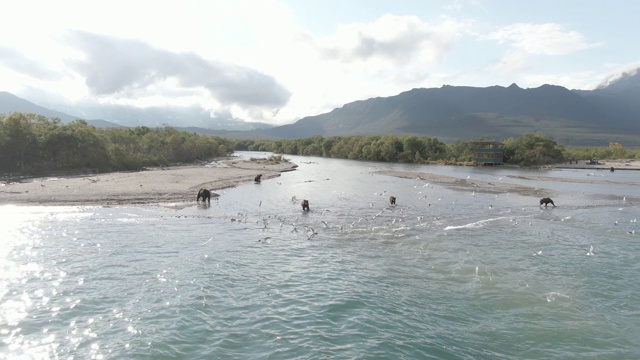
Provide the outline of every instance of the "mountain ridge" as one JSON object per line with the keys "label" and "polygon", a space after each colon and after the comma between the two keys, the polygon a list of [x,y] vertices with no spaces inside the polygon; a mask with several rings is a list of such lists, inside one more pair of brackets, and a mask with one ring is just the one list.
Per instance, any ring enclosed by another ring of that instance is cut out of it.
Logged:
{"label": "mountain ridge", "polygon": [[[448,142],[486,137],[496,140],[520,136],[528,132],[542,133],[562,144],[585,146],[606,146],[613,142],[619,142],[626,146],[640,147],[640,87],[640,72],[637,68],[615,79],[609,79],[593,90],[570,90],[562,86],[547,84],[534,88],[521,88],[515,83],[505,87],[497,85],[481,87],[443,85],[439,88],[414,88],[389,97],[378,97],[350,102],[323,114],[304,117],[292,124],[273,126],[265,124],[247,125],[228,117],[214,121],[210,114],[196,106],[181,112],[162,107],[139,109],[111,106],[99,110],[108,117],[119,117],[121,121],[87,120],[92,125],[100,123],[100,127],[117,126],[171,126],[193,132],[235,138],[255,138],[268,139],[365,135],[413,135],[433,137]],[[81,118],[36,105],[7,92],[0,92],[0,113],[17,111],[38,113],[50,117],[60,117],[64,122]],[[191,123],[179,124],[165,123],[158,119],[182,118],[190,119]]]}
{"label": "mountain ridge", "polygon": [[[527,132],[541,132],[563,144],[572,145],[605,146],[614,141],[633,146],[640,146],[640,107],[633,96],[620,96],[620,91],[614,92],[607,87],[591,91],[570,90],[560,86],[547,84],[536,88],[523,89],[514,84],[507,87],[498,86],[482,87],[457,86],[445,85],[439,88],[418,88],[406,91],[394,96],[356,101],[335,109],[327,113],[303,118],[295,123],[261,131],[272,136],[290,138],[322,136],[392,134],[397,135],[416,135],[434,137],[444,141],[469,140],[483,136],[497,140],[519,136]],[[626,83],[640,83],[640,78],[631,79],[623,78]]]}

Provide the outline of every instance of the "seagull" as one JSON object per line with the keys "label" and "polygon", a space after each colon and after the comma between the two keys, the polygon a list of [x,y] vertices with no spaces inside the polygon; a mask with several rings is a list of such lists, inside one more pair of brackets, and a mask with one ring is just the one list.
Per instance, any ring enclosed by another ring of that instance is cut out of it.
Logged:
{"label": "seagull", "polygon": [[306,227],[309,232],[307,234],[308,240],[310,240],[314,237],[313,236],[317,235],[317,233],[314,229],[310,227]]}
{"label": "seagull", "polygon": [[534,256],[539,255],[543,254],[542,253],[541,249],[540,251],[534,252],[533,254]]}
{"label": "seagull", "polygon": [[323,215],[327,212],[331,212],[329,211],[331,210],[327,209],[323,211],[322,210],[321,215]]}
{"label": "seagull", "polygon": [[594,255],[593,250],[593,246],[591,245],[589,250],[586,255],[590,256]]}

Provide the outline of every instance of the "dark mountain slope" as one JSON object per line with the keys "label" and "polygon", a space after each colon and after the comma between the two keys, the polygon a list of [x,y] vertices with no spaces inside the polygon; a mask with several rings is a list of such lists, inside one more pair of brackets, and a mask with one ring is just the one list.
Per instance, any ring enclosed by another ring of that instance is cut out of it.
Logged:
{"label": "dark mountain slope", "polygon": [[547,85],[530,89],[523,89],[514,84],[508,87],[495,86],[483,88],[471,87],[444,86],[440,88],[414,89],[392,97],[368,99],[347,104],[326,114],[304,118],[294,124],[274,128],[264,131],[269,135],[287,138],[309,137],[316,135],[329,136],[352,135],[391,134],[405,135],[409,134],[436,137],[444,141],[468,140],[482,136],[488,136],[497,140],[530,132],[542,132],[564,143],[577,144],[607,144],[612,141],[633,142],[640,146],[640,139],[635,138],[640,132],[640,127],[634,119],[635,110],[618,97],[597,95],[592,92],[575,92],[559,86]]}

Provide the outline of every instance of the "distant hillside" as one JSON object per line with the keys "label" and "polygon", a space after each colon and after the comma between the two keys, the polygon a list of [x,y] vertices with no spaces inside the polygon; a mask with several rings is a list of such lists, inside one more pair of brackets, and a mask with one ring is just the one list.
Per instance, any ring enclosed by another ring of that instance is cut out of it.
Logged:
{"label": "distant hillside", "polygon": [[[560,86],[546,85],[537,88],[523,89],[514,84],[508,87],[495,86],[483,88],[449,86],[427,89],[414,89],[392,97],[376,98],[350,103],[328,113],[304,118],[293,124],[268,129],[263,132],[276,137],[291,138],[322,136],[390,134],[430,136],[448,142],[459,140],[469,140],[483,136],[498,140],[508,137],[516,137],[528,132],[540,132],[565,145],[605,146],[614,140],[626,146],[640,147],[640,90],[640,79],[633,73],[634,77],[626,77],[593,91],[572,91]],[[619,86],[622,80],[626,86]]]}
{"label": "distant hillside", "polygon": [[42,107],[7,92],[0,92],[0,113],[5,114],[9,114],[14,112],[33,113],[45,116],[49,118],[59,118],[64,122],[72,122],[80,118],[74,116]]}
{"label": "distant hillside", "polygon": [[[51,110],[33,103],[7,92],[0,92],[0,114],[10,114],[16,112],[29,113],[33,113],[44,116],[48,118],[59,118],[63,123],[67,123],[83,118],[76,116],[70,115],[59,111]],[[103,120],[86,120],[87,123],[98,128],[119,127],[119,125]]]}
{"label": "distant hillside", "polygon": [[225,112],[212,115],[209,110],[205,109],[198,105],[190,106],[153,106],[142,108],[127,105],[105,104],[85,106],[75,109],[87,117],[105,119],[123,126],[130,127],[142,126],[153,127],[170,126],[175,127],[186,126],[207,129],[237,131],[251,131],[255,129],[261,129],[273,127],[269,124],[247,122],[233,117],[231,113]]}
{"label": "distant hillside", "polygon": [[[178,127],[186,125],[204,133],[211,129],[236,132],[242,132],[273,127],[273,125],[264,123],[254,123],[236,119],[229,113],[218,114],[214,116],[200,106],[182,107],[174,106],[138,108],[133,106],[119,105],[88,105],[77,107],[69,107],[69,105],[54,105],[59,111],[38,105],[7,92],[0,92],[0,114],[9,114],[15,112],[35,113],[50,118],[60,118],[64,124],[81,118],[91,125],[101,128],[114,127],[134,127],[139,126],[158,127],[167,126]],[[269,137],[263,134],[259,137]],[[80,115],[71,115],[67,113],[72,113]]]}

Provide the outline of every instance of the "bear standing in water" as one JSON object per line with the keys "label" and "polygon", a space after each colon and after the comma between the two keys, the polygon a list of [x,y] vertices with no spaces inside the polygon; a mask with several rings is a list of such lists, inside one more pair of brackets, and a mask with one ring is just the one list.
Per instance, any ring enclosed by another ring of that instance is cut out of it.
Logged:
{"label": "bear standing in water", "polygon": [[548,198],[544,198],[540,199],[540,206],[545,205],[545,209],[550,202],[553,206],[554,207],[556,207],[552,199],[547,197]]}
{"label": "bear standing in water", "polygon": [[303,211],[308,211],[310,210],[309,205],[309,201],[307,200],[303,200],[301,204],[302,206]]}
{"label": "bear standing in water", "polygon": [[197,201],[198,203],[201,197],[204,204],[206,202],[210,203],[211,192],[209,190],[202,188],[201,188],[198,193],[197,196]]}
{"label": "bear standing in water", "polygon": [[395,205],[396,203],[396,198],[395,196],[391,196],[389,199],[391,205]]}

